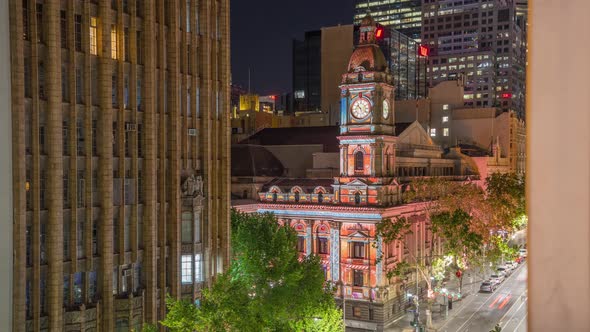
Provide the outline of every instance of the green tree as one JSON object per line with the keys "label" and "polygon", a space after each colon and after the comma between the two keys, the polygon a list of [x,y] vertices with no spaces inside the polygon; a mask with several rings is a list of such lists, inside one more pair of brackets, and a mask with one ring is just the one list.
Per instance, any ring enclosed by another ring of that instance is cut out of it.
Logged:
{"label": "green tree", "polygon": [[272,214],[244,214],[232,210],[232,246],[234,257],[227,273],[218,276],[210,289],[204,290],[200,309],[188,302],[171,300],[166,301],[169,311],[167,318],[160,323],[174,331],[257,331],[340,331],[344,329],[341,311],[337,308],[333,297],[334,289],[325,282],[319,258],[313,255],[300,259],[296,249],[297,235],[293,228],[280,226]]}
{"label": "green tree", "polygon": [[517,226],[516,224],[526,213],[525,185],[524,178],[514,173],[493,173],[486,178],[486,199],[492,207],[494,211],[494,216],[499,219],[499,228],[509,229]]}

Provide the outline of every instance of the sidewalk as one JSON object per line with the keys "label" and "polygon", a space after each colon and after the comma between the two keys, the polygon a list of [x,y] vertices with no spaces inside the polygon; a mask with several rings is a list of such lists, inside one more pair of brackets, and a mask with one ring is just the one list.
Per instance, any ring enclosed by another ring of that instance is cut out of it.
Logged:
{"label": "sidewalk", "polygon": [[[420,312],[419,317],[420,321],[420,325],[424,327],[424,331],[437,331],[446,321],[454,316],[463,306],[466,302],[470,302],[471,298],[470,295],[478,292],[480,284],[483,280],[482,275],[474,272],[466,272],[463,278],[463,287],[461,299],[452,301],[452,309],[448,310],[448,317],[445,316],[444,297],[440,295],[437,297],[435,302],[432,306],[432,328],[426,328],[426,313],[427,305],[425,301],[420,300]],[[404,332],[415,331],[415,327],[410,326],[414,316],[414,312],[410,311],[383,331],[389,332]],[[458,292],[459,288],[459,279],[453,276],[444,286],[450,292]]]}

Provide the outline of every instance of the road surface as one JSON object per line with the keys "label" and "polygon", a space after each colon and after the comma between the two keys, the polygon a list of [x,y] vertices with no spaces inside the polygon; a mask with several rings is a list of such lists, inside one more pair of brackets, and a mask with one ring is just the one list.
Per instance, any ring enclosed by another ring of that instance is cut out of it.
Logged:
{"label": "road surface", "polygon": [[465,299],[466,303],[454,313],[452,317],[437,329],[441,332],[487,332],[493,329],[495,325],[499,323],[502,328],[502,332],[527,332],[527,326],[526,322],[527,312],[527,267],[525,262],[516,269],[511,276],[506,279],[493,293],[476,293]]}

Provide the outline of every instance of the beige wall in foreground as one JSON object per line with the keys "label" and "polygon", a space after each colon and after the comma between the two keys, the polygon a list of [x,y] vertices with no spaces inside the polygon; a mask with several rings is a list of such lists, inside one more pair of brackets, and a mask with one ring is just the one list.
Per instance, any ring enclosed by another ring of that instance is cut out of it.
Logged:
{"label": "beige wall in foreground", "polygon": [[590,78],[590,60],[588,56],[590,49],[590,22],[587,18],[590,8],[590,0],[536,0],[529,2],[530,11],[529,34],[529,62],[527,82],[527,133],[528,141],[527,180],[527,194],[529,214],[529,308],[528,325],[529,331],[590,331],[590,120],[590,95],[588,86]]}

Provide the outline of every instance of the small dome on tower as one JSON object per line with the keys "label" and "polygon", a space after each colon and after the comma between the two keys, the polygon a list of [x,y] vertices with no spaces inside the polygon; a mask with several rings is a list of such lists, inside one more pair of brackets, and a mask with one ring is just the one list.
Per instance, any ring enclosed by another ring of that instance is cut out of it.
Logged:
{"label": "small dome on tower", "polygon": [[361,22],[361,26],[374,26],[376,25],[375,21],[371,16],[370,14],[367,14],[363,19]]}
{"label": "small dome on tower", "polygon": [[387,67],[387,62],[383,53],[377,45],[371,44],[369,45],[364,45],[357,47],[351,56],[348,67],[348,72],[371,71],[386,71]]}

